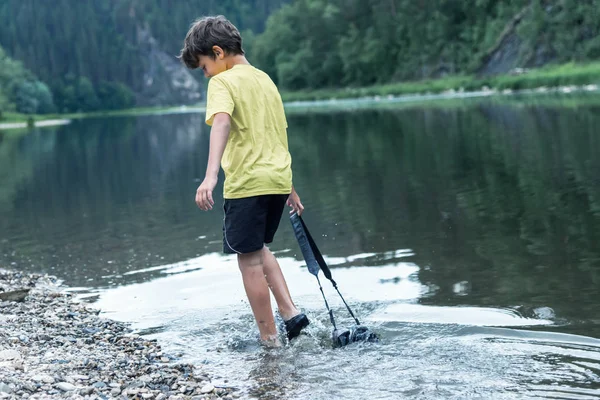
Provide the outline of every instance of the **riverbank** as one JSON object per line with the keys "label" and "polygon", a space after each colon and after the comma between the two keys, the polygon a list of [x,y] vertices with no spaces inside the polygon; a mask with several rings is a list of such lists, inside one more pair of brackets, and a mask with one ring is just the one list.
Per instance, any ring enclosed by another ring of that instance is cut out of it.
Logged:
{"label": "riverbank", "polygon": [[398,96],[412,96],[416,95],[450,93],[454,92],[463,93],[487,91],[495,92],[561,88],[577,86],[600,85],[600,63],[580,64],[571,63],[558,66],[550,66],[538,69],[530,70],[518,69],[509,74],[483,77],[471,76],[454,76],[438,79],[410,82],[401,82],[357,88],[339,88],[290,92],[282,92],[282,97],[285,102],[302,102],[337,99],[351,99],[358,98]]}
{"label": "riverbank", "polygon": [[56,126],[69,124],[71,120],[62,118],[63,119],[51,119],[33,120],[30,122],[18,122],[0,123],[0,130],[5,129],[25,129],[31,127],[39,127]]}
{"label": "riverbank", "polygon": [[49,114],[27,115],[16,113],[6,113],[0,121],[0,130],[17,129],[29,128],[32,124],[38,127],[68,124],[71,120],[88,118],[101,117],[134,116],[146,115],[167,114],[187,113],[194,112],[204,112],[204,105],[189,105],[191,106],[159,107],[144,107],[120,110],[105,111],[101,111],[85,113]]}
{"label": "riverbank", "polygon": [[[554,92],[562,94],[580,91],[598,91],[600,86],[600,63],[580,64],[571,63],[558,66],[550,66],[533,70],[517,70],[510,74],[485,77],[467,76],[456,76],[431,80],[395,83],[358,88],[339,88],[290,92],[283,91],[281,95],[286,107],[290,109],[301,109],[306,106],[313,107],[314,103],[335,106],[337,101],[356,101],[377,102],[386,101],[392,103],[416,103],[437,100],[445,100],[469,98],[503,94],[542,94]],[[36,126],[47,126],[59,124],[75,119],[98,117],[149,115],[200,112],[205,112],[204,104],[187,106],[161,107],[148,107],[119,110],[84,113],[54,114],[28,116],[15,113],[6,113],[0,123],[0,129],[22,129],[28,127],[28,119],[32,118]]]}
{"label": "riverbank", "polygon": [[157,342],[132,333],[126,324],[99,317],[99,311],[88,304],[75,302],[69,294],[64,293],[60,282],[53,276],[21,273],[0,269],[0,398],[27,398],[31,399],[56,398],[85,399],[129,398],[162,400],[171,399],[232,399],[240,396],[233,388],[213,386],[209,373],[192,365],[177,363],[178,355],[164,353]]}

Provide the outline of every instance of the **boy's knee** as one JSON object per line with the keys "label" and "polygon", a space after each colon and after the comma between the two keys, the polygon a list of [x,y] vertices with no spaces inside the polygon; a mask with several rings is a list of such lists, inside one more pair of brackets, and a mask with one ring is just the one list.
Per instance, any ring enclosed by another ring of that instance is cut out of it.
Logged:
{"label": "boy's knee", "polygon": [[238,254],[238,259],[239,267],[242,268],[253,267],[258,266],[262,266],[263,262],[263,254],[264,248],[260,249],[260,250],[249,253],[242,254]]}

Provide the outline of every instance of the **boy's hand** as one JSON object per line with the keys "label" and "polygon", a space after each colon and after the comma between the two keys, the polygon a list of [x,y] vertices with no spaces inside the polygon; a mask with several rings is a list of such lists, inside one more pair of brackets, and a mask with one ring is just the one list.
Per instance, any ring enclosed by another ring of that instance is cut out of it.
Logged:
{"label": "boy's hand", "polygon": [[218,179],[215,177],[206,177],[202,183],[198,188],[196,194],[195,201],[199,208],[205,211],[211,210],[214,203],[212,196],[212,193],[217,183]]}
{"label": "boy's hand", "polygon": [[292,209],[289,214],[296,212],[300,217],[304,209],[304,207],[301,202],[299,197],[294,188],[291,193],[288,198],[287,203],[288,206],[292,207]]}

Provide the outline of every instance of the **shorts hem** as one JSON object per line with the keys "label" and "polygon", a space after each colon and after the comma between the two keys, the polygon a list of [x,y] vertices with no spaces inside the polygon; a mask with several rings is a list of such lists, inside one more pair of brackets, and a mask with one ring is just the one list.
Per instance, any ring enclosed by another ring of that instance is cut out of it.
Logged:
{"label": "shorts hem", "polygon": [[234,254],[240,255],[252,253],[262,250],[264,247],[264,243],[263,246],[256,249],[257,250],[253,250],[245,251],[247,250],[242,251],[238,251],[234,250],[230,247],[224,247],[223,252],[225,254],[233,255]]}

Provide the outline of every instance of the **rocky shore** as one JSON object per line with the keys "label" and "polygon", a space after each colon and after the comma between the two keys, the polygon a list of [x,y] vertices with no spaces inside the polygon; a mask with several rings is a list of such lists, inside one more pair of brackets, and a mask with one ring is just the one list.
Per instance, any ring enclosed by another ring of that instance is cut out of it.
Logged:
{"label": "rocky shore", "polygon": [[165,354],[157,342],[137,335],[125,324],[100,317],[99,310],[92,308],[89,304],[76,302],[69,293],[65,293],[55,276],[28,274],[0,269],[0,399],[9,398],[47,399],[52,398],[87,399],[154,399],[158,400],[175,399],[231,399],[241,397],[233,388],[216,387],[212,384],[209,374],[195,366],[177,362],[177,355]]}

